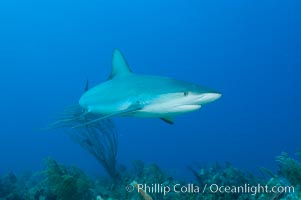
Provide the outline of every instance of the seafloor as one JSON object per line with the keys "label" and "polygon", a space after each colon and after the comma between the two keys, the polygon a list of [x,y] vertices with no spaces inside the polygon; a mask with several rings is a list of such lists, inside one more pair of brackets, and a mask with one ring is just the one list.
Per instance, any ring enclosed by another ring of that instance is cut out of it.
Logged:
{"label": "seafloor", "polygon": [[277,156],[275,161],[278,165],[278,170],[275,172],[266,168],[260,168],[258,174],[251,174],[235,167],[229,163],[206,165],[201,165],[187,166],[194,178],[192,181],[189,181],[177,178],[167,171],[162,170],[157,164],[145,164],[143,161],[137,160],[131,162],[131,166],[127,167],[117,164],[118,142],[118,136],[113,122],[109,119],[104,120],[76,129],[69,129],[79,124],[83,124],[87,121],[93,120],[96,117],[92,115],[82,117],[81,111],[76,107],[71,109],[76,112],[69,113],[63,118],[51,125],[52,128],[66,128],[68,133],[72,139],[97,160],[107,174],[99,177],[89,176],[83,171],[75,166],[64,166],[51,158],[45,159],[45,166],[44,170],[36,172],[28,172],[16,175],[13,171],[6,174],[0,175],[0,200],[110,200],[182,200],[196,199],[202,200],[301,200],[301,151],[297,152],[296,155],[289,155],[284,152]]}
{"label": "seafloor", "polygon": [[[3,200],[98,200],[105,199],[132,200],[136,199],[157,200],[169,199],[176,200],[181,199],[186,200],[190,199],[209,200],[231,200],[235,199],[242,200],[277,200],[284,199],[296,200],[301,199],[301,165],[300,160],[291,158],[288,154],[283,153],[276,158],[279,168],[276,173],[264,168],[261,169],[263,175],[258,177],[234,167],[229,162],[222,165],[216,164],[205,167],[189,167],[196,179],[190,183],[201,188],[201,191],[188,191],[178,193],[172,190],[166,194],[160,189],[166,186],[173,186],[179,184],[189,188],[185,180],[177,180],[168,173],[163,171],[155,164],[150,164],[146,165],[141,161],[133,161],[130,169],[123,168],[118,171],[119,175],[114,178],[106,176],[102,177],[89,177],[81,170],[75,166],[64,166],[49,158],[45,160],[45,170],[32,173],[27,172],[17,176],[14,172],[10,172],[1,176],[0,181],[0,199]],[[250,189],[249,193],[247,192],[211,192],[208,187],[205,191],[202,191],[205,184],[216,184],[226,186],[243,186],[247,183],[249,186],[266,185],[270,188],[274,186],[293,186],[295,191],[277,192],[266,193],[262,191],[255,194],[255,190]],[[153,187],[145,190],[147,191],[137,191],[137,183],[145,184]],[[295,155],[301,156],[301,151]],[[154,193],[154,187],[158,188]],[[126,190],[135,190],[130,192]]]}

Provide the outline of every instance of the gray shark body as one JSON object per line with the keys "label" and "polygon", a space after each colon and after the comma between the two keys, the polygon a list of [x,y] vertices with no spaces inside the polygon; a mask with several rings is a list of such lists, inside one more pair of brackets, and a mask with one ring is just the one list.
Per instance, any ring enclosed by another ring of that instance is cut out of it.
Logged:
{"label": "gray shark body", "polygon": [[166,77],[142,75],[136,74],[131,71],[126,61],[118,49],[113,52],[112,67],[112,71],[108,80],[86,91],[82,96],[79,101],[80,106],[88,113],[98,114],[102,117],[87,123],[91,123],[105,118],[115,116],[127,116],[153,118],[160,118],[169,123],[173,123],[173,117],[177,115],[193,111],[199,109],[202,105],[220,98],[221,94],[215,91],[195,84]]}

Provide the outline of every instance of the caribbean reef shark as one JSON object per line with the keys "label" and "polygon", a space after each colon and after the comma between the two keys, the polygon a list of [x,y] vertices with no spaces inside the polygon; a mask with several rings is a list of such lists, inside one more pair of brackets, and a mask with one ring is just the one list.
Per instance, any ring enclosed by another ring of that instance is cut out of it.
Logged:
{"label": "caribbean reef shark", "polygon": [[90,113],[101,116],[82,125],[86,125],[106,118],[117,116],[146,117],[144,118],[159,118],[168,123],[173,124],[174,122],[174,116],[200,109],[202,105],[216,100],[222,96],[219,92],[191,83],[166,77],[145,75],[136,74],[132,72],[124,57],[120,51],[115,49],[113,53],[112,64],[112,70],[108,80],[90,89],[86,88],[87,91],[82,95],[79,101],[79,105],[84,109],[84,114]]}

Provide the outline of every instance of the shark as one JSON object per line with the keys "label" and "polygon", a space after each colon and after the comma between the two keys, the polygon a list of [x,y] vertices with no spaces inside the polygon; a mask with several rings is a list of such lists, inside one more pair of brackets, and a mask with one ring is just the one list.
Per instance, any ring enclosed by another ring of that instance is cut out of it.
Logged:
{"label": "shark", "polygon": [[174,117],[178,115],[198,110],[205,104],[215,101],[221,97],[221,93],[211,89],[192,83],[167,77],[147,75],[133,73],[122,53],[117,49],[113,50],[111,74],[107,80],[91,88],[86,87],[86,91],[82,95],[79,100],[79,104],[83,111],[84,115],[91,113],[100,116],[81,125],[75,127],[91,124],[100,120],[117,116],[152,118],[158,118],[170,124],[174,124]]}

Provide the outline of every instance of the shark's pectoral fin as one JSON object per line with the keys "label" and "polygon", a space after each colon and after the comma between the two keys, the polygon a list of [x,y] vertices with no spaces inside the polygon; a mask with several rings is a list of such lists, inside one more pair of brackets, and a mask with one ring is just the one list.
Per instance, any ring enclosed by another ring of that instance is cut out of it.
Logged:
{"label": "shark's pectoral fin", "polygon": [[71,128],[76,128],[85,126],[99,121],[104,119],[116,116],[119,116],[128,114],[142,109],[143,107],[142,105],[137,103],[138,104],[134,104],[128,107],[127,109],[121,110],[117,112],[115,112],[111,114],[105,115],[95,119],[79,125],[73,127]]}
{"label": "shark's pectoral fin", "polygon": [[165,118],[160,118],[160,119],[169,124],[174,124],[174,118],[172,117],[163,117]]}
{"label": "shark's pectoral fin", "polygon": [[111,114],[109,117],[116,116],[124,115],[140,110],[143,108],[143,104],[142,106],[140,103],[136,103],[132,105],[127,108],[127,109],[119,111],[119,112]]}

